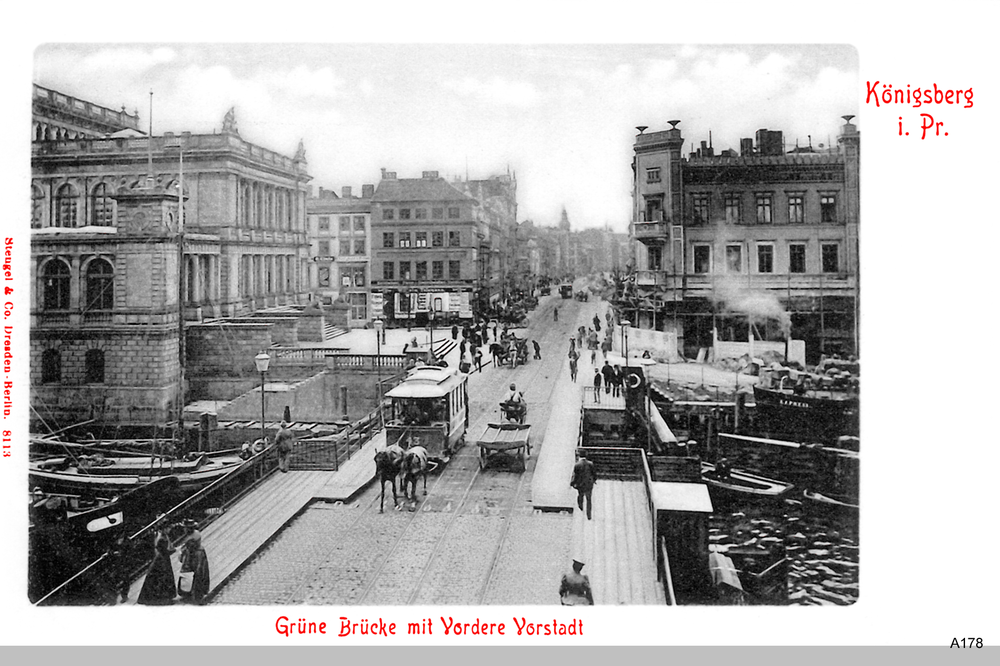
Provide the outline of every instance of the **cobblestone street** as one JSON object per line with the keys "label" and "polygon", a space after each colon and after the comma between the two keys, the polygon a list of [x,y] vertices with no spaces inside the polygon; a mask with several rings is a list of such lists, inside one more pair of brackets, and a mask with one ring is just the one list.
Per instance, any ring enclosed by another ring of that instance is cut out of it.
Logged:
{"label": "cobblestone street", "polygon": [[[385,513],[378,513],[379,490],[374,483],[348,504],[313,503],[255,556],[213,597],[214,604],[331,604],[404,605],[558,604],[558,582],[572,558],[572,516],[568,513],[543,513],[532,509],[531,480],[560,374],[568,375],[564,342],[576,326],[590,319],[598,306],[553,297],[542,301],[524,335],[541,343],[544,357],[516,369],[490,367],[469,376],[470,424],[467,443],[439,473],[428,477],[426,498],[420,483],[416,506],[400,497],[400,510],[393,510],[389,497]],[[481,471],[476,440],[488,423],[500,420],[498,404],[511,381],[525,392],[532,429],[532,458],[523,474],[515,461],[497,458]],[[560,307],[560,321],[553,323],[553,307]]]}

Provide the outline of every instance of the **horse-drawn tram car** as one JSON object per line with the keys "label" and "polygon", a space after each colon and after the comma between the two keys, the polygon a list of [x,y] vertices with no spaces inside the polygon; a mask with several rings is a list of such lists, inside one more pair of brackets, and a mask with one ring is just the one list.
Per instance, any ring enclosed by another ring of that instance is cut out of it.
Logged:
{"label": "horse-drawn tram car", "polygon": [[410,371],[404,381],[385,394],[391,401],[386,419],[386,445],[398,444],[404,448],[420,446],[426,449],[431,460],[440,463],[446,463],[454,452],[464,444],[468,421],[468,397],[466,376],[454,369],[431,366],[420,366]]}

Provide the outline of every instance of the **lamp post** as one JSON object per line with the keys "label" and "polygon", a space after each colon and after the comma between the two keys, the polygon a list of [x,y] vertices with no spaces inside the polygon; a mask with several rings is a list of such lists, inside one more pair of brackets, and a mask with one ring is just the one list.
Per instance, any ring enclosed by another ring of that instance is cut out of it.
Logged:
{"label": "lamp post", "polygon": [[261,375],[261,440],[265,440],[265,374],[268,370],[270,358],[266,352],[262,351],[253,358],[257,369]]}
{"label": "lamp post", "polygon": [[625,361],[625,365],[627,368],[629,364],[628,351],[628,329],[631,325],[629,320],[623,320],[621,323],[622,329],[623,341],[623,345]]}
{"label": "lamp post", "polygon": [[432,303],[431,309],[428,314],[429,327],[430,333],[430,344],[431,350],[433,353],[433,347],[434,341],[433,337],[434,329],[435,313]]}
{"label": "lamp post", "polygon": [[373,323],[375,331],[377,350],[376,368],[377,370],[377,404],[380,420],[382,419],[382,401],[381,378],[381,336],[383,335],[384,323],[382,319],[376,319]]}

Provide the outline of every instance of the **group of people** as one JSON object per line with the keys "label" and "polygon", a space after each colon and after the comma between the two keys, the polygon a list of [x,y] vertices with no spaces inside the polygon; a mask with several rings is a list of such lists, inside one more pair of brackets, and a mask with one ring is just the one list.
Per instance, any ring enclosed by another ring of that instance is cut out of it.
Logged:
{"label": "group of people", "polygon": [[[179,576],[175,577],[171,555],[176,551],[166,531],[161,529],[157,531],[154,541],[154,557],[146,575],[136,603],[144,605],[169,605],[179,601],[187,603],[202,604],[206,601],[210,588],[210,574],[207,554],[202,544],[202,534],[197,530],[192,531],[185,541],[181,551]],[[127,594],[127,588],[119,592]]]}

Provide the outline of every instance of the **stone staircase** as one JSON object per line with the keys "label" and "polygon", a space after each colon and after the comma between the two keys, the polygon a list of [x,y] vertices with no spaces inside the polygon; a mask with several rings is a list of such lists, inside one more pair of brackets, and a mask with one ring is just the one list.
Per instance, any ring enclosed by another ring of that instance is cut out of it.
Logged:
{"label": "stone staircase", "polygon": [[348,331],[342,327],[335,326],[331,323],[327,322],[324,323],[323,336],[324,341],[329,341],[346,334]]}
{"label": "stone staircase", "polygon": [[583,572],[589,576],[596,605],[653,605],[666,603],[662,583],[657,580],[656,560],[653,549],[653,536],[645,488],[643,482],[601,479],[595,486],[593,494],[593,520],[587,520],[585,512],[574,509],[572,557],[584,560],[585,566]]}

